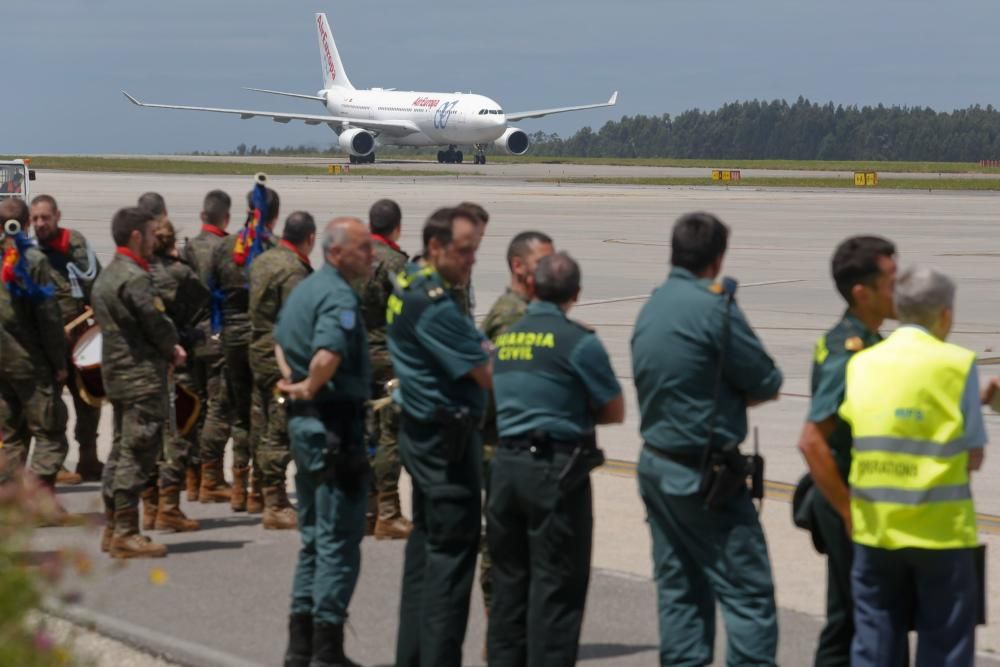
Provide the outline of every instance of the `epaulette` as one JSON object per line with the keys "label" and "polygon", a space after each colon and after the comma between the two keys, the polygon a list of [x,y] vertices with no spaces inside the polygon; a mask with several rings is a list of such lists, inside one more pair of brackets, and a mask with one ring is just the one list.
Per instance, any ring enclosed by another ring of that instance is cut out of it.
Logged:
{"label": "epaulette", "polygon": [[716,282],[711,284],[706,288],[713,294],[718,295],[722,295],[724,290],[723,285],[720,283]]}
{"label": "epaulette", "polygon": [[443,287],[436,285],[431,284],[427,286],[426,291],[427,296],[433,301],[438,301],[446,295],[446,291]]}

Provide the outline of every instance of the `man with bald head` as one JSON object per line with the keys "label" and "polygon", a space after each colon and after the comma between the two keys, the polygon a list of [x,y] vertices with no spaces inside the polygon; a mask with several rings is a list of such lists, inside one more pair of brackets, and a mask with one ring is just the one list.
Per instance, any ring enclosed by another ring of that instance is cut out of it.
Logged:
{"label": "man with bald head", "polygon": [[286,666],[355,665],[344,654],[344,625],[360,568],[360,544],[364,535],[369,475],[364,423],[364,402],[369,398],[372,375],[365,323],[359,312],[359,299],[350,282],[369,277],[373,254],[371,237],[364,223],[355,218],[336,218],[328,224],[321,239],[325,265],[300,282],[282,307],[274,333],[276,359],[282,375],[276,386],[287,398],[289,439],[296,468],[296,483],[299,502],[298,524],[302,542],[293,583]]}

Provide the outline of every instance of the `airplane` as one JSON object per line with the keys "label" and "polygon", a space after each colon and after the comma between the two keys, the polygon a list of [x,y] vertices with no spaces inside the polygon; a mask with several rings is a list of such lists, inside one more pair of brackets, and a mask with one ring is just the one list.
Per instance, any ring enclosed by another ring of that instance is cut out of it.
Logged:
{"label": "airplane", "polygon": [[310,95],[255,88],[247,89],[257,92],[322,102],[330,115],[322,115],[145,103],[126,92],[121,91],[130,102],[140,107],[174,109],[239,115],[243,119],[267,117],[280,124],[299,119],[309,125],[327,124],[338,136],[339,146],[349,154],[351,164],[374,163],[376,144],[402,146],[448,146],[437,154],[438,163],[462,163],[464,157],[459,145],[473,145],[476,164],[486,164],[485,150],[491,143],[499,152],[510,155],[524,155],[529,149],[528,133],[508,123],[560,113],[614,106],[619,95],[616,90],[607,102],[511,113],[505,113],[500,104],[490,98],[476,94],[397,91],[390,88],[356,89],[350,82],[336,46],[325,13],[317,13],[314,18],[318,33],[324,86],[316,95]]}

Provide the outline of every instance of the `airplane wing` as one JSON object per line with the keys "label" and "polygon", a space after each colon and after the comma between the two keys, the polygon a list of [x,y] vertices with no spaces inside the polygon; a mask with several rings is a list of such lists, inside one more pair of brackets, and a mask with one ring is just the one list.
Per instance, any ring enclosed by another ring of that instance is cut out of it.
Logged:
{"label": "airplane wing", "polygon": [[278,123],[287,123],[293,120],[300,120],[309,125],[326,124],[335,130],[350,126],[392,136],[406,136],[420,131],[415,124],[410,121],[383,121],[321,115],[218,108],[143,103],[126,92],[122,91],[126,98],[135,105],[142,107],[211,112],[238,115],[243,119],[247,119],[259,116],[269,118]]}
{"label": "airplane wing", "polygon": [[585,105],[555,108],[521,112],[509,113],[505,114],[507,121],[514,122],[525,119],[536,118],[559,113],[614,106],[617,103],[618,91],[614,91],[612,95],[606,103],[601,103]]}

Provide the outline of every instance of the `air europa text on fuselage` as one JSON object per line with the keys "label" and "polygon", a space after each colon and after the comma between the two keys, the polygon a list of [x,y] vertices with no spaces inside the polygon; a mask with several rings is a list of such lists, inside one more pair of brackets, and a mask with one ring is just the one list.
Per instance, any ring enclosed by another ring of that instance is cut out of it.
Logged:
{"label": "air europa text on fuselage", "polygon": [[336,79],[336,70],[329,45],[327,33],[323,28],[323,19],[322,15],[317,15],[317,23],[320,32],[323,50],[331,80]]}
{"label": "air europa text on fuselage", "polygon": [[440,103],[440,99],[434,99],[422,97],[418,97],[412,104],[413,106],[422,107],[436,107]]}

